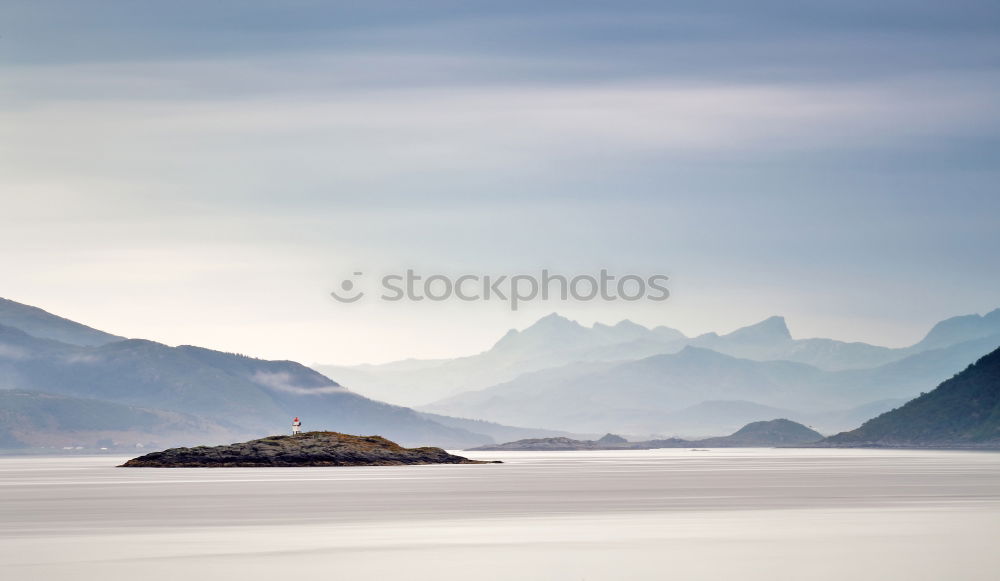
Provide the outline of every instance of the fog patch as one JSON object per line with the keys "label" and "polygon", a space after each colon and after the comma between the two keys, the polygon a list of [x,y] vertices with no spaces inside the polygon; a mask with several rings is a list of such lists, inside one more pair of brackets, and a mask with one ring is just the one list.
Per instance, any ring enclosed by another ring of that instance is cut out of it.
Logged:
{"label": "fog patch", "polygon": [[287,372],[277,372],[257,371],[252,375],[251,380],[256,383],[265,387],[278,391],[300,395],[316,395],[332,393],[347,393],[347,389],[338,385],[316,386],[306,386],[297,384],[293,375]]}
{"label": "fog patch", "polygon": [[0,343],[0,358],[12,360],[23,360],[30,359],[31,357],[30,353],[26,350],[20,347],[4,343]]}
{"label": "fog patch", "polygon": [[72,364],[78,363],[89,364],[93,364],[101,361],[101,357],[95,354],[87,353],[76,353],[65,356],[65,362]]}

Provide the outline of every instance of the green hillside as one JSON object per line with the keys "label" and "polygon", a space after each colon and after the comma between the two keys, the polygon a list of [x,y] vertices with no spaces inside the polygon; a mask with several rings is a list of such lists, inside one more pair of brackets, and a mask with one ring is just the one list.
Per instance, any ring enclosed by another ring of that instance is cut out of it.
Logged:
{"label": "green hillside", "polygon": [[833,436],[823,443],[833,445],[917,446],[982,445],[993,443],[1000,445],[1000,349],[996,349],[930,392],[922,395],[899,408],[883,414],[865,423],[858,429]]}

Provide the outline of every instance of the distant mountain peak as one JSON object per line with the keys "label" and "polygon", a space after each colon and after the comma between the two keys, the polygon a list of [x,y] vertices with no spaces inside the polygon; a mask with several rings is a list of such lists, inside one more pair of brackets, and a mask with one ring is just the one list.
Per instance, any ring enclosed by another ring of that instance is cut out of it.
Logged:
{"label": "distant mountain peak", "polygon": [[613,325],[608,325],[597,322],[595,322],[590,330],[593,338],[597,341],[609,344],[627,342],[645,338],[649,338],[654,335],[651,330],[644,326],[631,321],[626,318]]}
{"label": "distant mountain peak", "polygon": [[678,339],[687,339],[686,335],[682,332],[674,328],[663,325],[659,325],[651,329],[654,333],[662,337],[666,337]]}
{"label": "distant mountain peak", "polygon": [[571,329],[575,330],[584,328],[577,321],[569,319],[554,312],[541,318],[521,332],[529,332],[533,330],[544,329]]}
{"label": "distant mountain peak", "polygon": [[573,321],[561,315],[556,312],[551,312],[551,313],[540,318],[535,324],[546,322],[564,322],[568,323]]}
{"label": "distant mountain peak", "polygon": [[523,331],[525,333],[538,330],[571,330],[576,331],[584,328],[580,323],[562,316],[554,312],[540,319]]}
{"label": "distant mountain peak", "polygon": [[962,341],[1000,333],[1000,309],[996,309],[984,315],[972,314],[948,318],[935,324],[923,339],[912,347],[918,350],[924,350],[947,346]]}
{"label": "distant mountain peak", "polygon": [[601,444],[624,444],[629,441],[625,438],[616,434],[608,433],[596,441]]}
{"label": "distant mountain peak", "polygon": [[722,360],[733,360],[737,358],[719,352],[709,348],[701,347],[690,345],[686,345],[680,351],[675,354],[658,355],[653,357],[672,357],[682,359],[699,361]]}
{"label": "distant mountain peak", "polygon": [[791,340],[792,338],[788,328],[784,317],[780,316],[772,316],[758,323],[738,329],[725,336],[729,338],[737,338],[743,340]]}
{"label": "distant mountain peak", "polygon": [[537,348],[537,341],[562,341],[578,335],[588,330],[578,323],[554,312],[538,320],[533,324],[522,330],[511,329],[494,345],[493,349],[498,349],[502,351],[515,350],[522,350],[526,348]]}

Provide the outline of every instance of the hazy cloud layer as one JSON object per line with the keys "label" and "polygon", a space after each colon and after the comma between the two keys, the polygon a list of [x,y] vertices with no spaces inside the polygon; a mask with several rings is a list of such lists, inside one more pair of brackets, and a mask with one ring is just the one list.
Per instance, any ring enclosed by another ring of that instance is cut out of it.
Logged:
{"label": "hazy cloud layer", "polygon": [[[585,320],[632,318],[698,332],[785,313],[799,336],[818,334],[896,344],[912,341],[930,322],[952,314],[988,310],[1000,304],[997,174],[1000,131],[1000,10],[991,2],[600,3],[330,2],[168,3],[5,2],[0,33],[0,192],[0,242],[5,294],[129,335],[272,356],[331,361],[458,353],[486,346],[503,331],[556,308]],[[346,272],[392,270],[408,265],[446,271],[505,272],[540,269],[668,271],[676,284],[670,305],[539,305],[520,314],[449,306],[404,311],[331,305],[323,297]]]}

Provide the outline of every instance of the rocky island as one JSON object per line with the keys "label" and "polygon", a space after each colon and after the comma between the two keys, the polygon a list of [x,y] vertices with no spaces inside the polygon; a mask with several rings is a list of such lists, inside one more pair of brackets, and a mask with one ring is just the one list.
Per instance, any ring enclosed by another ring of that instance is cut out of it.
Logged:
{"label": "rocky island", "polygon": [[241,443],[209,447],[175,448],[147,454],[124,463],[121,467],[292,467],[315,466],[366,466],[501,463],[497,461],[478,461],[451,454],[440,448],[433,447],[406,448],[379,436],[359,436],[327,431],[315,431],[291,436],[285,435],[273,436]]}

